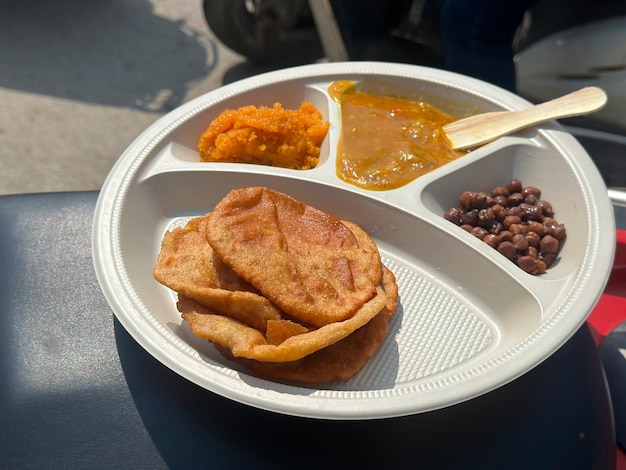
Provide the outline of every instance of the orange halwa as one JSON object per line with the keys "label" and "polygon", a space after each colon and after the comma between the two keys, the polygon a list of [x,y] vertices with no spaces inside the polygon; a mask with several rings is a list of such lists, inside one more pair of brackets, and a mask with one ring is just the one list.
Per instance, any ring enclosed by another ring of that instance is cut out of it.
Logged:
{"label": "orange halwa", "polygon": [[319,163],[320,147],[329,129],[329,123],[325,122],[320,112],[310,102],[302,102],[299,110],[283,109],[282,104],[276,103],[271,108],[263,106],[259,107],[251,106],[225,110],[212,122],[199,140],[198,147],[202,161],[219,162],[253,163],[295,169],[311,169]]}

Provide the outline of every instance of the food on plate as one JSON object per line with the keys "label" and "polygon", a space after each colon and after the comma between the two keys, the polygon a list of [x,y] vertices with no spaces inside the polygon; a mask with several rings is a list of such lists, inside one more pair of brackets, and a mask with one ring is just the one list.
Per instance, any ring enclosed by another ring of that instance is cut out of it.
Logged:
{"label": "food on plate", "polygon": [[337,149],[336,170],[338,177],[344,181],[362,188],[373,190],[389,190],[398,188],[435,169],[466,154],[466,151],[452,150],[441,128],[446,124],[457,119],[422,101],[415,101],[392,96],[357,91],[353,83],[339,80],[330,85],[329,92],[341,105],[341,134]]}
{"label": "food on plate", "polygon": [[184,227],[180,227],[166,233],[161,244],[161,250],[153,274],[157,280],[180,294],[184,295],[215,311],[227,315],[259,329],[265,329],[268,320],[277,320],[281,318],[281,312],[264,297],[251,285],[238,276],[216,256],[204,237],[209,215],[191,219]]}
{"label": "food on plate", "polygon": [[388,329],[388,320],[394,314],[398,300],[398,290],[394,274],[383,265],[375,242],[357,225],[337,218],[269,188],[253,187],[234,190],[227,194],[210,213],[197,217],[165,234],[153,273],[156,280],[178,293],[177,307],[195,335],[208,340],[226,357],[242,364],[261,377],[311,383],[323,383],[350,378],[361,369],[382,343]]}
{"label": "food on plate", "polygon": [[541,199],[541,190],[532,186],[524,186],[520,180],[513,179],[505,186],[497,186],[488,193],[480,191],[464,191],[459,198],[459,206],[450,208],[443,214],[446,219],[460,226],[480,239],[515,263],[523,270],[533,275],[542,274],[556,262],[566,237],[566,227],[554,218],[555,213],[550,203]]}
{"label": "food on plate", "polygon": [[[310,354],[333,344],[365,325],[386,307],[386,294],[380,286],[376,296],[367,302],[349,319],[337,322],[332,322],[318,328],[311,328],[288,319],[268,320],[265,331],[252,328],[230,317],[223,315],[199,315],[192,313],[183,313],[183,319],[187,320],[193,333],[197,336],[225,346],[236,356],[266,362],[288,362],[300,359]],[[272,337],[282,339],[277,345],[272,342]],[[274,330],[280,330],[280,334],[276,334]]]}
{"label": "food on plate", "polygon": [[[358,329],[343,339],[298,360],[289,362],[264,362],[233,356],[229,349],[217,344],[216,348],[227,358],[243,365],[252,371],[256,376],[277,380],[284,380],[310,384],[322,384],[334,381],[344,381],[358,373],[379,348],[383,342],[389,328],[389,320],[396,309],[398,297],[397,286],[392,272],[385,267],[383,275],[383,284],[387,300],[387,306],[364,326]],[[181,299],[177,307],[182,311],[207,311],[197,304],[191,305],[187,299]]]}
{"label": "food on plate", "polygon": [[239,275],[258,289],[274,304],[286,313],[316,327],[350,318],[363,303],[374,296],[382,274],[379,252],[372,239],[358,226],[345,222],[276,191],[260,188],[245,188],[231,193],[216,206],[206,230],[207,239],[219,257]]}
{"label": "food on plate", "polygon": [[199,139],[198,149],[202,162],[222,162],[251,163],[303,170],[315,167],[319,162],[321,146],[330,125],[315,106],[305,100],[298,109],[284,109],[280,103],[276,103],[271,107],[244,106],[237,109],[227,109],[211,122]]}

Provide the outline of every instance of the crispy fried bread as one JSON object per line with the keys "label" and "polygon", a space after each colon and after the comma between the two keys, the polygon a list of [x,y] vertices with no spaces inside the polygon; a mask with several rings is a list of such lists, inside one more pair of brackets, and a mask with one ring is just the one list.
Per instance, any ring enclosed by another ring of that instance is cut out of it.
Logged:
{"label": "crispy fried bread", "polygon": [[392,272],[383,265],[374,241],[357,224],[340,220],[275,191],[265,188],[247,188],[233,191],[217,205],[213,212],[193,219],[165,234],[153,272],[155,279],[178,293],[177,308],[195,336],[209,340],[226,357],[244,365],[259,377],[315,384],[347,379],[357,373],[380,346],[388,330],[388,321],[395,311],[398,303],[398,287]]}
{"label": "crispy fried bread", "polygon": [[250,326],[265,331],[268,320],[281,320],[281,312],[267,299],[258,293],[256,289],[239,277],[215,255],[205,236],[205,227],[208,221],[208,215],[191,219],[184,227],[178,227],[166,233],[161,244],[161,249],[152,273],[156,280],[169,288],[194,300],[215,312],[234,318]]}
{"label": "crispy fried bread", "polygon": [[281,310],[303,323],[318,326],[348,319],[366,302],[374,296],[382,275],[380,256],[375,242],[356,224],[349,227],[337,218],[276,191],[259,186],[231,191],[215,208],[206,227],[207,240],[219,257],[241,277],[251,284]]}
{"label": "crispy fried bread", "polygon": [[[386,307],[386,295],[383,289],[379,288],[376,296],[364,304],[355,315],[346,320],[338,322],[333,322],[318,328],[302,332],[286,338],[279,344],[271,344],[265,333],[227,316],[213,314],[209,311],[204,313],[193,311],[182,315],[183,319],[187,321],[194,335],[208,340],[215,344],[219,344],[229,349],[234,356],[257,360],[263,362],[291,362],[302,358],[331,345],[341,340],[366,324]],[[183,300],[179,300],[179,310],[188,308]]]}
{"label": "crispy fried bread", "polygon": [[[264,362],[242,357],[235,357],[229,349],[219,344],[215,344],[216,348],[225,358],[241,364],[253,372],[255,376],[266,379],[298,382],[308,384],[323,384],[335,381],[344,381],[357,374],[381,346],[389,328],[389,320],[395,312],[398,300],[398,290],[394,274],[388,269],[384,267],[383,284],[387,301],[386,307],[365,325],[338,342],[317,351],[298,360],[287,362]],[[183,300],[178,303],[179,310],[183,311],[194,312],[194,316],[209,313],[200,306],[188,301]]]}

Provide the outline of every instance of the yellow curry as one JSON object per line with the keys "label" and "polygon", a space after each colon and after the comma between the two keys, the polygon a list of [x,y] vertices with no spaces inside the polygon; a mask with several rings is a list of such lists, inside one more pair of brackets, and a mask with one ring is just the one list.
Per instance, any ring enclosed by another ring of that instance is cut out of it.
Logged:
{"label": "yellow curry", "polygon": [[418,177],[465,154],[467,152],[452,150],[441,128],[455,118],[426,103],[389,96],[371,94],[355,90],[353,82],[337,81],[330,84],[329,93],[341,104],[341,135],[339,141],[336,162],[336,171],[339,178],[351,184],[370,190],[389,190],[404,186]]}

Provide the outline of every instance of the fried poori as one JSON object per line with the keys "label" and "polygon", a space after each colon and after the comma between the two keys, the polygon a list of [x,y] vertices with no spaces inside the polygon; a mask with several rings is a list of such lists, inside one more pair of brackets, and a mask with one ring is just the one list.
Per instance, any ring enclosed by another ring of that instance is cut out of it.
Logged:
{"label": "fried poori", "polygon": [[[242,365],[252,371],[255,376],[272,380],[279,380],[297,382],[307,384],[323,384],[335,381],[345,381],[357,374],[381,346],[389,328],[389,320],[393,315],[396,309],[398,300],[398,290],[395,277],[389,269],[384,268],[383,281],[383,287],[386,293],[387,303],[386,308],[376,315],[372,320],[343,339],[298,360],[289,362],[265,362],[234,356],[228,348],[215,343],[216,349],[226,358]],[[201,314],[208,312],[200,306],[188,301],[179,301],[178,306],[182,312],[186,308]]]}
{"label": "fried poori", "polygon": [[178,293],[177,308],[195,336],[209,340],[223,355],[244,365],[259,377],[319,384],[335,380],[345,380],[358,372],[380,346],[388,330],[388,321],[397,307],[398,289],[394,274],[383,265],[375,243],[358,225],[338,219],[279,192],[266,188],[244,188],[231,191],[210,213],[190,220],[185,226],[175,228],[165,234],[153,272],[155,279]]}
{"label": "fried poori", "polygon": [[288,362],[263,362],[234,356],[227,348],[217,345],[216,348],[224,357],[242,365],[252,371],[255,376],[267,379],[297,382],[305,384],[316,385],[326,384],[330,382],[348,380],[358,373],[380,347],[388,331],[388,324],[389,320],[385,312],[381,312],[371,321],[342,340],[296,361]]}
{"label": "fried poori", "polygon": [[251,187],[232,191],[215,207],[206,230],[207,239],[219,257],[241,277],[253,285],[276,306],[299,321],[316,326],[349,319],[363,304],[374,296],[382,275],[379,251],[373,241],[358,225],[348,226],[338,219],[281,193],[267,188]]}
{"label": "fried poori", "polygon": [[376,296],[364,304],[355,315],[345,321],[333,322],[318,328],[289,337],[279,344],[271,344],[262,332],[226,316],[207,313],[203,314],[195,312],[183,313],[183,319],[187,321],[194,335],[208,340],[215,344],[219,344],[229,349],[234,356],[257,360],[263,362],[290,362],[300,359],[337,342],[366,324],[386,307],[386,295],[383,289],[379,288]]}
{"label": "fried poori", "polygon": [[252,286],[239,277],[215,255],[205,236],[205,228],[208,221],[208,215],[192,219],[183,227],[179,227],[165,234],[153,273],[154,278],[162,284],[177,292],[193,299],[211,310],[236,319],[250,326],[265,331],[268,320],[281,320],[281,312]]}

